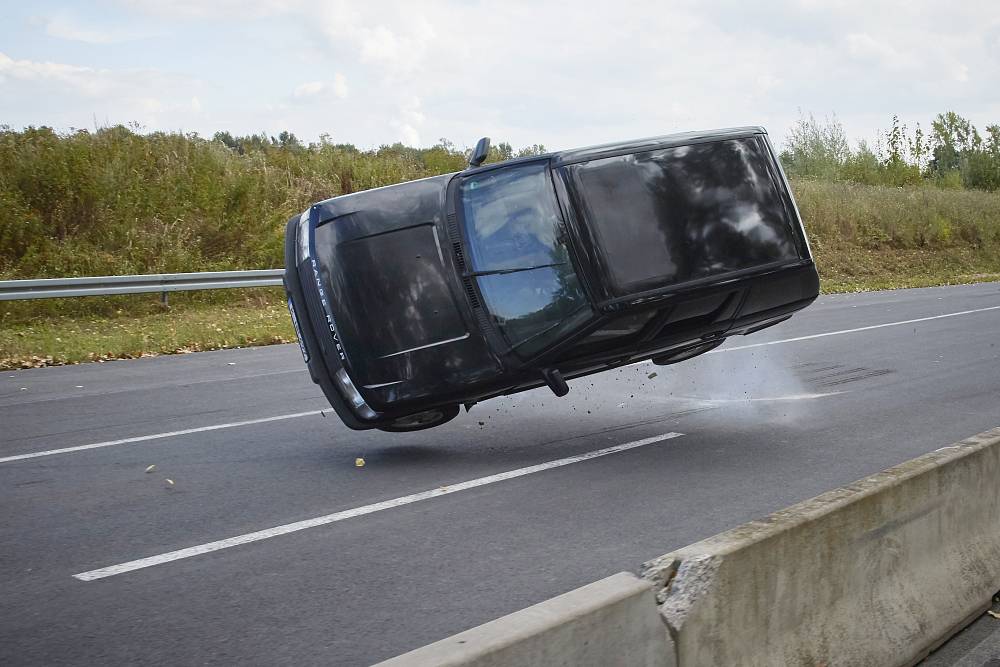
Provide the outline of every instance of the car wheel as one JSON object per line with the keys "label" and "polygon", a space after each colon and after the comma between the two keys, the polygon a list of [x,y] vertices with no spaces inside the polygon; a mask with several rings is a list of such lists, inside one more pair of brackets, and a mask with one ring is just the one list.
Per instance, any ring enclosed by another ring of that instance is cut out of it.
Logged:
{"label": "car wheel", "polygon": [[725,339],[720,339],[703,344],[669,355],[664,355],[651,358],[652,363],[656,365],[669,365],[690,359],[705,353],[721,345]]}
{"label": "car wheel", "polygon": [[459,405],[451,405],[431,409],[397,418],[391,421],[376,426],[377,429],[388,432],[403,432],[416,431],[435,427],[444,424],[457,416],[460,410]]}

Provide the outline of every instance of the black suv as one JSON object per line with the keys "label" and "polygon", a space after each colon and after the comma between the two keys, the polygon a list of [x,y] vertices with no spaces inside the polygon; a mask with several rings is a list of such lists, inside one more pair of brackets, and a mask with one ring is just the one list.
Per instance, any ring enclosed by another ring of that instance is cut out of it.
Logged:
{"label": "black suv", "polygon": [[489,141],[481,141],[466,171],[330,198],[291,219],[287,226],[285,283],[291,315],[309,371],[347,427],[407,431],[440,425],[479,401],[546,385],[559,397],[568,392],[567,380],[643,360],[667,365],[707,352],[732,335],[750,333],[780,322],[817,298],[818,276],[789,186],[764,129],[752,127],[666,136],[568,151],[480,166]]}

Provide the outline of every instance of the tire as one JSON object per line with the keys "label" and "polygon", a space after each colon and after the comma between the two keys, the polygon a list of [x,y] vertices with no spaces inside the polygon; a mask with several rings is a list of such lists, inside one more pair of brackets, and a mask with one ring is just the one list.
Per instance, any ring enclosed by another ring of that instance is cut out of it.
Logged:
{"label": "tire", "polygon": [[376,426],[378,430],[397,433],[417,431],[439,426],[452,420],[460,413],[460,405],[447,405],[404,416]]}
{"label": "tire", "polygon": [[665,355],[651,358],[652,364],[663,366],[685,361],[701,355],[718,347],[723,343],[725,339],[718,339],[720,340],[711,341],[676,353],[672,355]]}

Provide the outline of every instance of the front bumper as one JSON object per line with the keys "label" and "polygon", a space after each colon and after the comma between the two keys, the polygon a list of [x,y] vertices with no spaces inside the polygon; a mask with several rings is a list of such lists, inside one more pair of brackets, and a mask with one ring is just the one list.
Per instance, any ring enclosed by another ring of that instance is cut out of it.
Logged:
{"label": "front bumper", "polygon": [[297,236],[300,217],[295,215],[286,225],[285,244],[285,271],[283,281],[293,321],[306,364],[313,382],[319,385],[335,412],[348,427],[355,430],[373,429],[377,424],[378,413],[373,413],[375,418],[371,420],[362,419],[354,410],[337,386],[337,373],[345,370],[326,323],[311,275],[312,267],[305,261],[300,267],[297,263]]}

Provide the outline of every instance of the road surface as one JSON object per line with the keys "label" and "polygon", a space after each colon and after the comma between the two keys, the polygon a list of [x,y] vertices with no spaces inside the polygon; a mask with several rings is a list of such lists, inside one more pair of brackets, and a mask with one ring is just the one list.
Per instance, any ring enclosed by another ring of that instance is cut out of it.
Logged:
{"label": "road surface", "polygon": [[0,386],[0,664],[368,664],[509,613],[726,529],[1000,424],[1000,282],[978,285],[827,296],[789,321],[756,335],[731,340],[719,351],[673,367],[635,366],[570,382],[571,393],[559,400],[546,389],[482,403],[443,428],[405,435],[350,431],[339,424],[305,371],[297,347],[290,345],[2,373]]}

